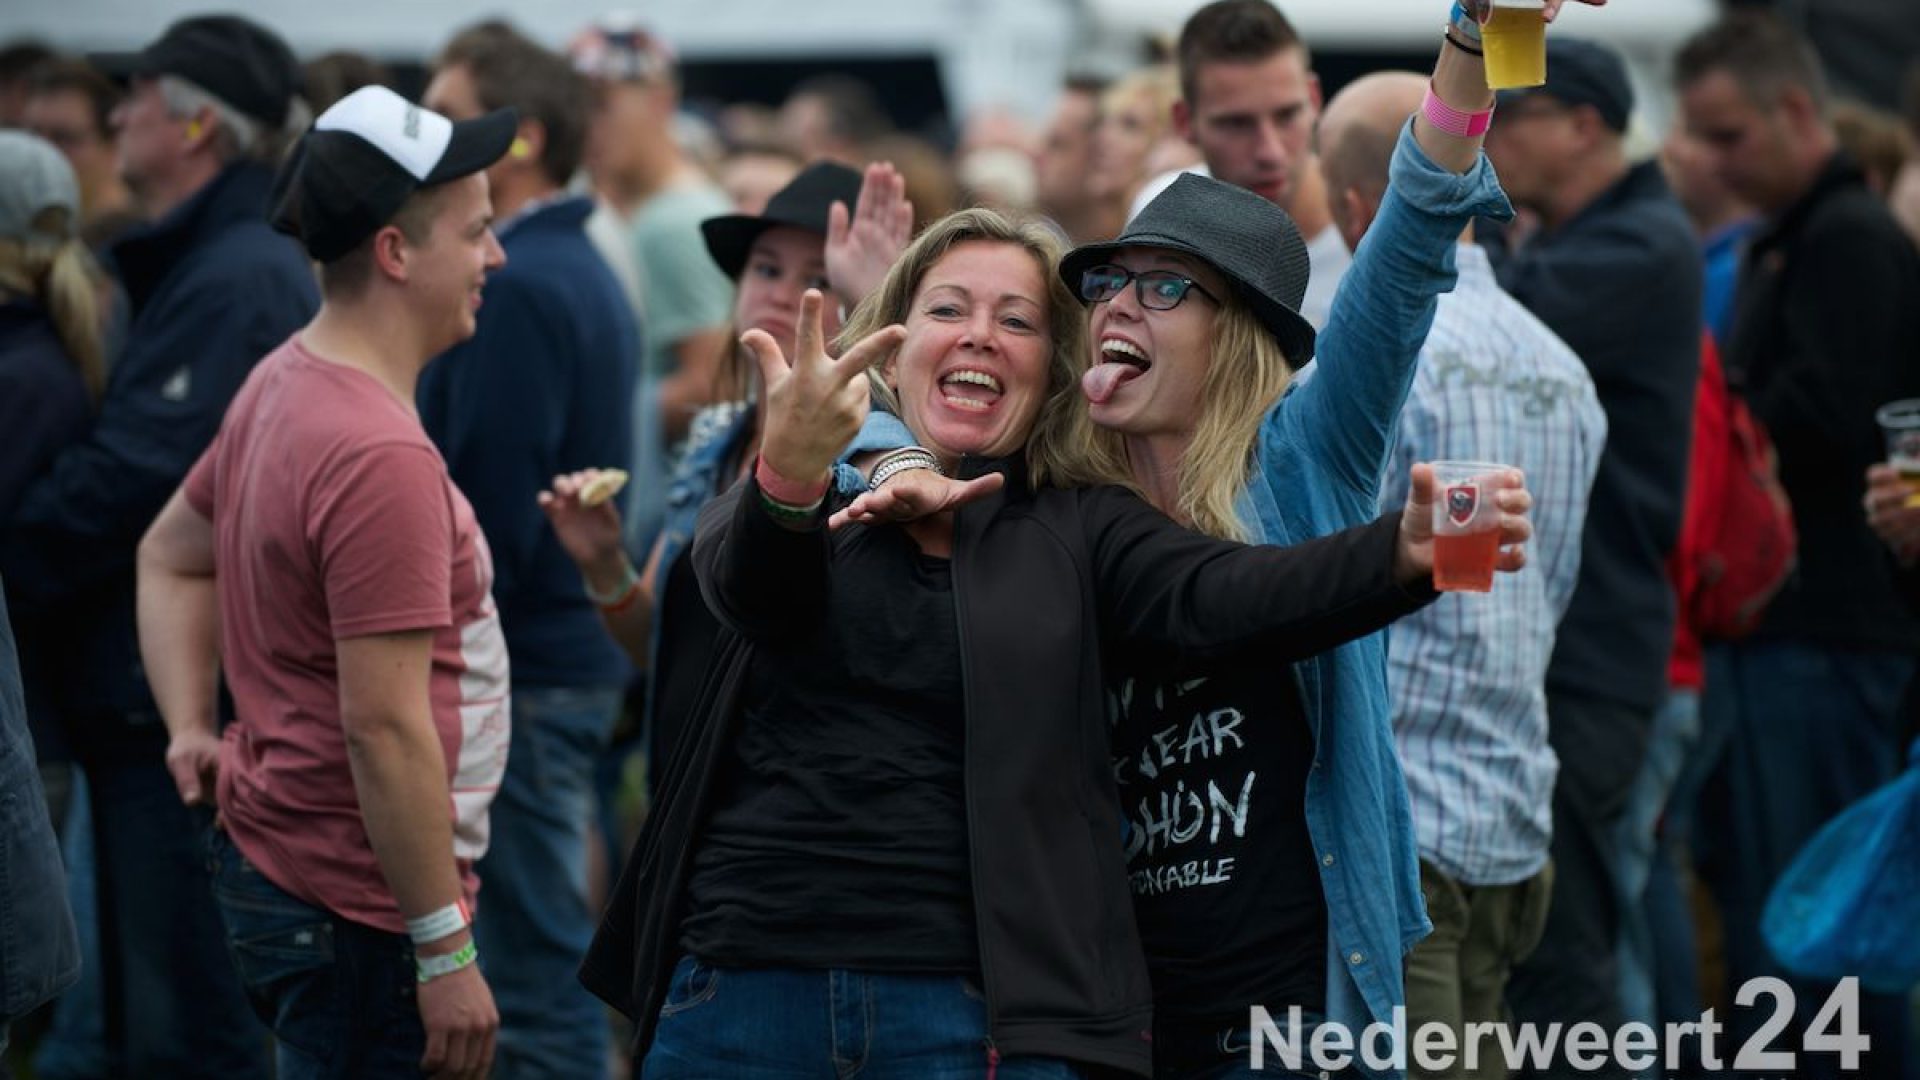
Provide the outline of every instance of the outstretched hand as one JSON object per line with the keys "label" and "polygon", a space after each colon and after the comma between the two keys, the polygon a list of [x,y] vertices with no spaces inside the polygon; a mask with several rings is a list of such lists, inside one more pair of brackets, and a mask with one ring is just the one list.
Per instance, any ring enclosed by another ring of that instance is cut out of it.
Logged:
{"label": "outstretched hand", "polygon": [[848,206],[837,201],[830,206],[824,258],[828,281],[837,296],[851,308],[876,291],[912,236],[913,208],[905,193],[905,179],[890,163],[877,161],[866,168],[856,205],[850,215]]}
{"label": "outstretched hand", "polygon": [[905,327],[890,324],[857,343],[837,359],[827,355],[822,330],[822,293],[810,288],[802,298],[794,358],[790,362],[770,334],[756,328],[740,339],[758,362],[767,392],[767,411],[761,458],[775,473],[802,484],[824,479],[844,448],[854,439],[867,415],[869,390],[865,377],[866,369],[886,359],[906,336]]}
{"label": "outstretched hand", "polygon": [[[1438,495],[1433,466],[1424,463],[1412,465],[1408,498],[1400,529],[1400,543],[1396,559],[1396,575],[1402,582],[1412,582],[1432,575],[1434,559],[1433,511]],[[1528,517],[1533,501],[1521,471],[1510,469],[1499,475],[1499,488],[1493,494],[1500,517],[1498,528],[1500,537],[1495,569],[1501,572],[1516,572],[1526,565],[1525,542],[1532,537],[1532,526]]]}
{"label": "outstretched hand", "polygon": [[874,525],[890,523],[903,524],[942,514],[996,492],[1004,486],[1004,476],[996,471],[965,482],[944,476],[929,469],[912,469],[895,475],[878,490],[862,494],[829,518],[829,529],[836,530],[852,523]]}

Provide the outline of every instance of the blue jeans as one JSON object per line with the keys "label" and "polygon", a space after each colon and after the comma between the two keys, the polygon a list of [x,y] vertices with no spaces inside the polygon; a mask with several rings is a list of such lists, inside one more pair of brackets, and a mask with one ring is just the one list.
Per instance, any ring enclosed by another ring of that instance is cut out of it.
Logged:
{"label": "blue jeans", "polygon": [[[1893,778],[1900,766],[1901,699],[1914,668],[1912,657],[1896,653],[1846,650],[1793,641],[1765,641],[1709,648],[1705,705],[1708,728],[1723,724],[1732,731],[1725,753],[1702,795],[1698,832],[1714,841],[1703,871],[1722,909],[1728,976],[1734,989],[1753,977],[1785,975],[1767,950],[1759,930],[1762,911],[1774,882],[1814,833],[1853,802]],[[1903,996],[1861,993],[1861,1026],[1872,1039],[1872,1050],[1861,1059],[1862,1077],[1906,1077],[1910,1024]],[[1832,985],[1789,977],[1798,1008],[1784,1046],[1796,1043],[1832,990]],[[1726,1031],[1733,1045],[1749,1037],[1770,1014],[1770,1008],[1733,1009]],[[1825,1078],[1839,1075],[1831,1055],[1799,1054],[1798,1077]]]}
{"label": "blue jeans", "polygon": [[1620,906],[1619,978],[1622,1010],[1626,1020],[1653,1023],[1659,1018],[1654,981],[1658,960],[1650,915],[1647,909],[1648,893],[1657,863],[1665,856],[1661,834],[1662,820],[1688,754],[1700,737],[1699,696],[1696,691],[1674,689],[1656,712],[1647,751],[1629,795],[1625,811],[1615,830],[1615,880]]}
{"label": "blue jeans", "polygon": [[219,913],[209,886],[200,838],[210,814],[184,806],[162,761],[86,765],[95,839],[95,864],[105,1020],[110,1058],[124,1076],[239,1078],[266,1076],[269,1064],[268,1033],[254,1018],[228,956]]}
{"label": "blue jeans", "polygon": [[95,1080],[124,1072],[109,1063],[105,1035],[92,813],[84,770],[71,768],[70,798],[62,828],[62,856],[66,865],[68,899],[73,912],[81,950],[82,963],[80,980],[54,1003],[50,1027],[35,1048],[32,1064],[34,1075],[44,1080]]}
{"label": "blue jeans", "polygon": [[512,730],[506,774],[490,810],[489,848],[477,868],[482,884],[473,932],[501,1018],[494,1076],[500,1080],[595,1080],[606,1075],[612,1038],[605,1010],[576,978],[598,919],[587,898],[588,825],[594,814],[594,769],[621,708],[623,689],[613,686],[600,688],[514,688],[512,703]]}
{"label": "blue jeans", "polygon": [[[985,1000],[972,982],[959,976],[874,975],[838,970],[720,969],[686,956],[676,966],[652,1045],[642,1065],[642,1080],[804,1080],[848,1080],[978,1080],[989,1075],[989,1048]],[[1072,1080],[1081,1074],[1071,1065],[1055,1058],[1002,1058],[994,1072],[997,1080]]]}
{"label": "blue jeans", "polygon": [[276,1080],[382,1080],[389,1077],[419,1080],[426,1039],[417,1008],[413,948],[405,937],[348,921],[286,893],[250,864],[222,830],[207,829],[207,856],[235,970],[256,1013],[274,1031]]}

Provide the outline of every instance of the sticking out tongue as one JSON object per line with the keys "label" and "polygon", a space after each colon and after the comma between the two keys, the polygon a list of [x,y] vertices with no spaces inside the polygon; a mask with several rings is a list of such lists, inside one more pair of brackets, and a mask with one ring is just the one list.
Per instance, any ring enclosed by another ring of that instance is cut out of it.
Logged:
{"label": "sticking out tongue", "polygon": [[1131,363],[1113,362],[1103,362],[1092,367],[1083,375],[1082,384],[1083,392],[1091,404],[1098,405],[1106,403],[1123,383],[1144,373],[1144,368]]}

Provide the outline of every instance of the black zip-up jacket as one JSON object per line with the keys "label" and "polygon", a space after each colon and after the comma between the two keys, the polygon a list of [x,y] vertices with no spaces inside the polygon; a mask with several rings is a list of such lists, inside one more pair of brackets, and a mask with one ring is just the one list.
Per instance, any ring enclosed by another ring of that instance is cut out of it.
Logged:
{"label": "black zip-up jacket", "polygon": [[[1101,638],[1204,658],[1255,645],[1270,654],[1277,676],[1287,664],[1378,629],[1433,598],[1428,583],[1403,588],[1392,579],[1399,515],[1291,548],[1246,547],[1186,531],[1122,488],[1030,490],[1017,463],[969,461],[963,474],[1008,473],[1006,489],[956,512],[952,566],[966,722],[964,761],[972,887],[992,1049],[1007,1055],[1043,1055],[1150,1075],[1152,995],[1131,911],[1107,738]],[[804,632],[825,606],[830,575],[861,572],[826,530],[787,530],[767,516],[750,478],[703,510],[692,554],[704,597],[725,627],[697,710],[581,970],[586,986],[636,1021],[635,1053],[645,1056],[678,954],[689,868],[713,799],[719,765],[740,721],[740,693],[753,649],[780,650],[783,639]]]}
{"label": "black zip-up jacket", "polygon": [[1700,360],[1703,265],[1693,231],[1654,161],[1634,166],[1567,223],[1532,240],[1498,268],[1499,282],[1575,351],[1589,371],[1607,418],[1607,437],[1587,505],[1577,585],[1560,623],[1547,677],[1549,689],[1622,704],[1649,714],[1666,695],[1677,611],[1665,564],[1679,536],[1685,502],[1693,396]]}
{"label": "black zip-up jacket", "polygon": [[1887,449],[1874,412],[1892,399],[1920,396],[1920,255],[1850,159],[1836,154],[1805,196],[1754,234],[1743,265],[1730,338],[1723,356],[1729,380],[1767,429],[1778,455],[1780,480],[1792,505],[1799,542],[1797,571],[1770,604],[1757,637],[1811,641],[1830,646],[1908,651],[1920,646],[1920,627],[1901,592],[1893,556],[1867,525],[1860,508],[1868,465],[1885,460]]}

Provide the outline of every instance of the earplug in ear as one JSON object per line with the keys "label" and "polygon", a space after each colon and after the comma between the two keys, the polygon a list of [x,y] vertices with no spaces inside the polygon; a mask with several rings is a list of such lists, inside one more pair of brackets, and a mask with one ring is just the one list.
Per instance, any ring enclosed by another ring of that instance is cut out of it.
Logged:
{"label": "earplug in ear", "polygon": [[187,135],[189,139],[197,139],[201,136],[202,130],[201,123],[197,120],[189,120],[187,127]]}
{"label": "earplug in ear", "polygon": [[517,160],[523,160],[529,157],[531,153],[531,146],[524,138],[516,136],[510,146],[510,155]]}

